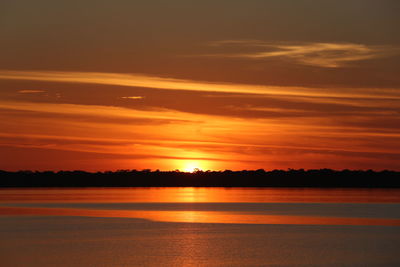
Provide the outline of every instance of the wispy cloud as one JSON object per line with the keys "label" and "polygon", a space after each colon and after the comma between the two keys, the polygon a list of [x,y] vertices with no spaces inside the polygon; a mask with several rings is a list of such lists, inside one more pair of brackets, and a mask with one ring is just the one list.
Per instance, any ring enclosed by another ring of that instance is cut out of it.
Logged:
{"label": "wispy cloud", "polygon": [[371,45],[348,43],[275,43],[256,40],[225,40],[211,43],[212,46],[235,47],[241,49],[252,50],[249,52],[238,52],[210,54],[204,56],[227,57],[253,59],[258,59],[279,58],[291,61],[300,64],[328,68],[337,68],[346,66],[353,62],[391,56],[400,53],[400,47],[384,45]]}
{"label": "wispy cloud", "polygon": [[[95,116],[117,118],[142,118],[149,119],[168,120],[187,122],[188,115],[183,112],[177,112],[165,109],[153,110],[154,111],[135,110],[118,107],[95,105],[62,104],[54,103],[44,103],[24,102],[0,101],[0,109],[4,109],[35,112],[65,114],[68,115]],[[190,122],[199,122],[200,116],[193,116],[192,113]],[[180,119],[185,118],[184,121]]]}
{"label": "wispy cloud", "polygon": [[120,98],[125,99],[129,99],[136,100],[140,100],[146,98],[143,96],[125,96]]}
{"label": "wispy cloud", "polygon": [[42,90],[19,90],[18,93],[25,94],[32,94],[39,93],[43,93],[46,91]]}
{"label": "wispy cloud", "polygon": [[269,95],[323,97],[350,98],[354,97],[372,99],[383,98],[400,99],[400,92],[397,90],[380,88],[374,89],[352,90],[327,90],[322,88],[292,87],[270,86],[262,85],[215,82],[211,82],[169,78],[138,74],[105,73],[95,72],[72,72],[50,71],[24,71],[0,70],[0,79],[17,80],[25,80],[49,82],[79,83],[111,85],[169,90],[211,92]]}

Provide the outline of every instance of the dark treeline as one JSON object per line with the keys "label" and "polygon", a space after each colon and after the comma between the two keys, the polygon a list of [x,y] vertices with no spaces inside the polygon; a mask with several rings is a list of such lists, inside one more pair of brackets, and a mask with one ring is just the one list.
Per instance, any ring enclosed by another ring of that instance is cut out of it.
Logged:
{"label": "dark treeline", "polygon": [[309,170],[281,170],[265,171],[261,169],[252,171],[245,170],[243,171],[197,171],[193,173],[174,171],[126,170],[99,172],[94,173],[81,171],[61,171],[57,172],[47,171],[41,172],[35,171],[22,171],[14,172],[0,171],[0,187],[321,187],[325,188],[334,187],[383,188],[400,188],[400,172],[388,171],[387,170],[378,172],[370,170],[365,171],[357,170],[347,170],[337,171],[329,169]]}

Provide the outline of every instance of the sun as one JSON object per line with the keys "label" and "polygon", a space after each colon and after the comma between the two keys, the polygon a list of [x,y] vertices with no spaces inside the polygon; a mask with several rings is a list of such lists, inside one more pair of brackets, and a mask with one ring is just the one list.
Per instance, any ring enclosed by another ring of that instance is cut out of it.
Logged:
{"label": "sun", "polygon": [[185,172],[190,172],[192,173],[198,170],[201,170],[201,164],[197,161],[185,161],[182,165],[182,170]]}
{"label": "sun", "polygon": [[196,159],[187,158],[189,159],[183,159],[175,160],[171,166],[175,166],[175,170],[192,173],[199,171],[205,171],[210,170],[213,166],[213,165],[209,160],[197,159],[201,157],[202,156],[196,155],[195,156]]}

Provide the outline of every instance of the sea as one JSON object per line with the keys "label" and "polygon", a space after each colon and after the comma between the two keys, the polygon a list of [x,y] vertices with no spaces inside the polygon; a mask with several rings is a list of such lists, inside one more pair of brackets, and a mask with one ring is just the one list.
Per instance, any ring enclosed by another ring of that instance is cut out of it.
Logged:
{"label": "sea", "polygon": [[71,267],[75,266],[134,267],[148,266],[153,267],[184,267],[205,266],[209,267],[260,266],[333,266],[400,266],[400,189],[329,189],[275,188],[131,188],[19,189],[0,189],[0,267]]}

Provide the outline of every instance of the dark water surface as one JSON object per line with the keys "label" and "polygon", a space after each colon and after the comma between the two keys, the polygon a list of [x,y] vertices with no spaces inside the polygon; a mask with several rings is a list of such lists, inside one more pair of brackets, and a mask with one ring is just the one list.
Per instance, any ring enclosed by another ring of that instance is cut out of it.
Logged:
{"label": "dark water surface", "polygon": [[330,189],[285,189],[161,188],[115,188],[107,189],[0,189],[0,266],[297,266],[400,266],[400,190]]}

